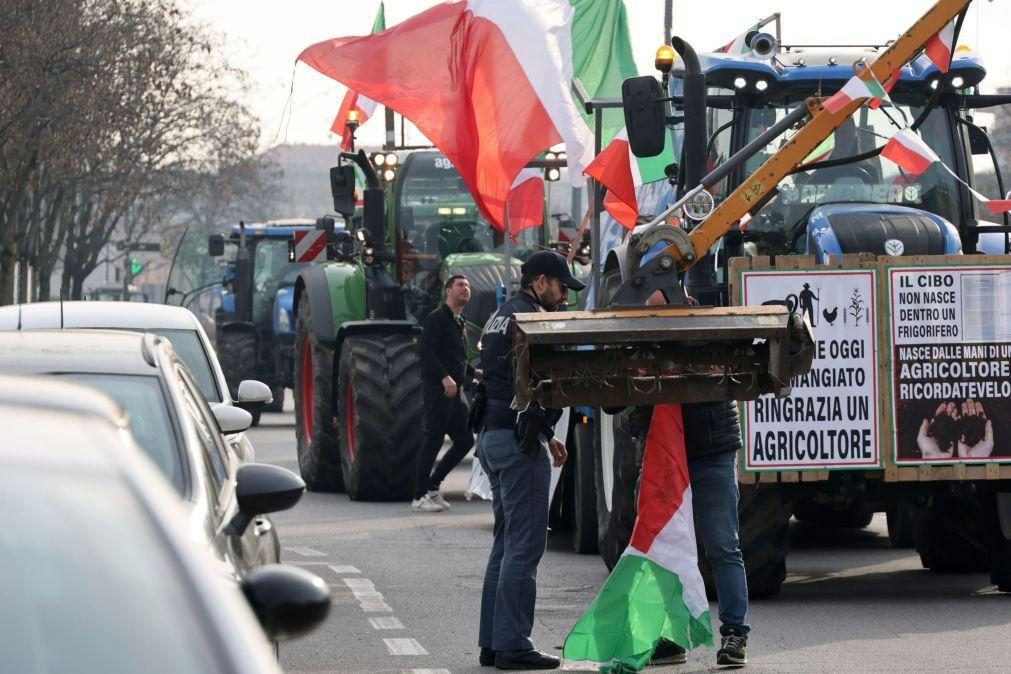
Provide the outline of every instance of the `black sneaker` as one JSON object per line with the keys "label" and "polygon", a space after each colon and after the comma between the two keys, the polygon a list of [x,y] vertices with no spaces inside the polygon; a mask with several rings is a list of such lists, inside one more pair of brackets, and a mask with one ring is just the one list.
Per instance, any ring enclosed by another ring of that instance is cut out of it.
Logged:
{"label": "black sneaker", "polygon": [[687,661],[686,650],[674,642],[661,638],[654,650],[649,663],[651,665],[667,665],[682,664]]}
{"label": "black sneaker", "polygon": [[717,664],[724,666],[741,667],[747,663],[747,636],[735,630],[731,630],[728,634],[722,636],[721,648],[717,651]]}
{"label": "black sneaker", "polygon": [[496,652],[489,648],[481,647],[479,654],[479,664],[482,666],[486,666],[490,667],[495,665],[495,660]]}

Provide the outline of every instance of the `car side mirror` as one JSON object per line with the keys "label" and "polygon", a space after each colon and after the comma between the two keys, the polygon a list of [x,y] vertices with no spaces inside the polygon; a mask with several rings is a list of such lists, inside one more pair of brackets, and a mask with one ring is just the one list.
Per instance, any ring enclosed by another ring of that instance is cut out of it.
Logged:
{"label": "car side mirror", "polygon": [[240,537],[254,517],[289,509],[297,504],[305,490],[305,484],[301,478],[285,468],[268,464],[248,463],[240,466],[237,471],[235,491],[238,511],[227,526],[227,532]]}
{"label": "car side mirror", "polygon": [[225,245],[223,236],[219,234],[209,235],[208,244],[208,254],[212,257],[219,257],[224,255],[224,251]]}
{"label": "car side mirror", "polygon": [[268,638],[273,641],[281,641],[296,638],[310,633],[325,621],[331,606],[331,591],[320,577],[304,569],[284,564],[268,564],[253,569],[240,582],[241,589]]}
{"label": "car side mirror", "polygon": [[664,96],[660,82],[651,76],[641,76],[626,79],[622,85],[622,103],[630,148],[636,157],[651,157],[659,155],[664,150],[666,129],[665,122],[665,107],[662,100]]}
{"label": "car side mirror", "polygon": [[248,409],[248,406],[256,405],[259,406],[270,404],[273,400],[272,390],[265,383],[255,380],[242,380],[239,384],[237,392],[237,401],[243,409]]}
{"label": "car side mirror", "polygon": [[253,419],[251,414],[247,411],[236,406],[219,404],[211,408],[221,433],[228,434],[243,432],[247,430],[251,427]]}

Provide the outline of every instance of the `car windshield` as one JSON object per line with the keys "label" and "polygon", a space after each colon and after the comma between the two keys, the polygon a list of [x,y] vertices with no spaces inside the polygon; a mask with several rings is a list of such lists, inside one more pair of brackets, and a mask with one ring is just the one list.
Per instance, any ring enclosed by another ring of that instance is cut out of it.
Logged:
{"label": "car windshield", "polygon": [[[765,234],[756,238],[760,254],[782,254],[802,251],[795,247],[804,243],[799,235],[814,208],[825,204],[858,202],[899,205],[929,211],[955,223],[959,217],[958,183],[952,175],[936,164],[921,175],[915,176],[904,172],[895,164],[877,155],[861,161],[792,174],[779,183],[778,192],[747,225],[748,232]],[[864,105],[807,157],[804,163],[844,158],[870,151],[883,146],[898,128],[910,124],[922,111],[923,107],[899,101],[875,109]],[[954,166],[954,158],[946,111],[935,107],[918,130],[921,139],[937,153],[946,165]],[[748,141],[752,140],[781,119],[801,101],[771,101],[765,106],[749,110]],[[749,175],[790,139],[785,134],[746,162],[744,175]],[[710,160],[718,163],[727,158],[721,149],[728,146],[729,133],[724,133],[714,144]],[[718,188],[717,201],[727,194],[725,183]]]}
{"label": "car windshield", "polygon": [[[24,674],[134,672],[161,673],[221,671],[195,591],[186,580],[171,551],[142,506],[122,482],[102,476],[57,473],[49,471],[5,468],[0,474],[0,508],[5,520],[0,540],[4,571],[0,576],[0,624],[0,662],[4,671]],[[81,442],[68,432],[67,443]]]}
{"label": "car windshield", "polygon": [[198,334],[195,330],[174,329],[151,329],[150,332],[169,339],[175,352],[179,355],[193,375],[205,399],[211,402],[223,402],[223,397],[217,386],[208,355]]}
{"label": "car windshield", "polygon": [[158,377],[146,375],[116,375],[89,373],[71,373],[67,376],[99,390],[108,395],[128,413],[131,431],[138,444],[180,493],[184,493],[185,481],[181,451],[169,416],[167,404]]}

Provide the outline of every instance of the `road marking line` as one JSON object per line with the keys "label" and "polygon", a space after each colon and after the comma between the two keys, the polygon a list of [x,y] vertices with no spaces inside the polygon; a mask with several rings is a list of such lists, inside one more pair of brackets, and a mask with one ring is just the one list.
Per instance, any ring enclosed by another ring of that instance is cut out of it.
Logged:
{"label": "road marking line", "polygon": [[401,670],[403,674],[451,674],[450,670],[446,669],[412,669],[408,670]]}
{"label": "road marking line", "polygon": [[373,629],[380,630],[387,630],[404,629],[404,626],[398,618],[392,616],[388,617],[380,617],[368,618],[369,622]]}
{"label": "road marking line", "polygon": [[362,573],[356,567],[348,565],[343,566],[337,565],[329,565],[329,568],[333,571],[338,575],[349,574],[357,574]]}
{"label": "road marking line", "polygon": [[383,640],[387,647],[391,655],[428,655],[428,652],[413,638],[384,638]]}
{"label": "road marking line", "polygon": [[346,578],[342,579],[346,586],[347,586],[353,590],[357,589],[366,590],[374,590],[374,584],[371,580],[362,578]]}
{"label": "road marking line", "polygon": [[286,547],[283,549],[305,557],[320,557],[325,556],[325,553],[306,547]]}
{"label": "road marking line", "polygon": [[360,602],[360,607],[366,612],[391,612],[394,610],[387,604],[381,600],[379,601]]}

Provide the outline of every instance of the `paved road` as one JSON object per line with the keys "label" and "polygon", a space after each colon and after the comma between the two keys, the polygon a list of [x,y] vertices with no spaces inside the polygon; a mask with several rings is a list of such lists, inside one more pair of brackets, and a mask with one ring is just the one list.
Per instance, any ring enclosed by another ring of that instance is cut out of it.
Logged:
{"label": "paved road", "polygon": [[[276,515],[285,560],[314,570],[331,585],[335,601],[327,624],[311,636],[282,646],[281,661],[287,672],[489,672],[477,666],[476,631],[480,585],[490,541],[492,517],[487,502],[467,502],[462,495],[470,469],[469,458],[447,479],[448,497],[454,508],[445,514],[413,514],[407,504],[350,502],[345,495],[308,493],[294,510]],[[779,598],[753,603],[749,671],[788,672],[1011,672],[1011,596],[998,595],[983,574],[936,575],[922,570],[915,552],[890,548],[880,515],[867,530],[820,532],[796,523],[787,582]],[[553,535],[540,569],[535,644],[557,654],[570,628],[606,577],[606,569],[597,557],[573,555],[564,537]],[[264,415],[263,425],[251,432],[259,460],[297,470],[292,414]],[[689,664],[658,671],[693,672],[714,670],[715,651],[704,649],[689,654]]]}

